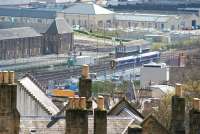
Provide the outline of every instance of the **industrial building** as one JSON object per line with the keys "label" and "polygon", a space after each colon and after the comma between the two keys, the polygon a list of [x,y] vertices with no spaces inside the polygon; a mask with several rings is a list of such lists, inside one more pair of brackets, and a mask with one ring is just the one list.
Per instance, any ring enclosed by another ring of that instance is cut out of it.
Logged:
{"label": "industrial building", "polygon": [[73,32],[71,28],[66,22],[63,18],[56,18],[43,33],[39,33],[34,29],[30,27],[22,27],[22,25],[16,28],[0,29],[1,40],[0,43],[0,49],[1,53],[0,58],[2,60],[11,59],[24,58],[28,57],[37,56],[48,54],[66,54],[72,49],[74,41]]}
{"label": "industrial building", "polygon": [[165,83],[165,82],[169,81],[169,70],[168,66],[164,63],[157,64],[155,63],[150,63],[148,64],[144,64],[140,71],[140,87],[143,88],[147,88],[152,85]]}
{"label": "industrial building", "polygon": [[150,49],[150,42],[143,40],[132,40],[134,41],[130,41],[126,43],[122,43],[122,44],[116,46],[115,49],[115,56],[116,58],[129,56],[134,55],[136,55],[142,53],[148,52]]}
{"label": "industrial building", "polygon": [[104,8],[100,6],[93,3],[80,3],[76,4],[63,10],[63,13],[64,11],[66,21],[72,26],[74,25],[78,25],[85,28],[93,30],[94,29],[99,29],[97,28],[104,29],[102,28],[112,27],[113,24],[114,12]]}
{"label": "industrial building", "polygon": [[194,29],[199,23],[199,19],[197,15],[193,14],[171,14],[159,14],[159,12],[156,14],[150,13],[146,14],[142,13],[136,13],[130,14],[132,13],[126,13],[116,14],[115,17],[115,23],[116,27],[121,28],[129,28],[129,29],[133,28],[154,29],[161,31],[182,30],[180,29]]}
{"label": "industrial building", "polygon": [[1,60],[6,59],[11,59],[27,57],[33,56],[37,56],[42,54],[42,43],[43,45],[42,39],[42,35],[38,33],[33,29],[29,27],[20,27],[22,28],[18,28],[2,29],[0,31],[1,38],[0,41],[0,58]]}

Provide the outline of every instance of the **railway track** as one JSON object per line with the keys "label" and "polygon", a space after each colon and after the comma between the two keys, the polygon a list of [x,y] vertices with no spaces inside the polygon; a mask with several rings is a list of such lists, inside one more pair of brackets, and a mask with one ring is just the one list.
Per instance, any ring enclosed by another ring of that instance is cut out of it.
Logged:
{"label": "railway track", "polygon": [[[48,85],[48,81],[53,80],[57,81],[71,78],[72,77],[76,77],[81,75],[81,67],[76,67],[78,68],[65,69],[50,71],[32,72],[32,74],[36,79],[42,83],[42,85],[46,86]],[[195,53],[193,52],[197,50],[183,50],[179,51],[170,51],[162,53],[161,56],[160,60],[161,62],[165,62],[169,59],[178,58],[178,57],[180,53],[184,53],[190,55],[188,54]],[[106,71],[111,71],[109,62],[104,62],[104,64],[102,64],[90,66],[90,72],[92,73],[96,73],[100,74],[105,72]],[[126,69],[126,67],[123,68]],[[130,66],[129,67],[130,69]]]}
{"label": "railway track", "polygon": [[[71,69],[67,69],[55,71],[43,72],[36,72],[34,73],[33,71],[32,75],[39,81],[45,85],[49,82],[47,81],[54,80],[58,80],[56,81],[72,78],[70,77],[80,76],[81,72],[81,67],[80,67],[73,69],[73,68]],[[90,66],[90,72],[92,73],[96,72],[100,73],[105,71],[106,69],[106,71],[110,69],[109,66],[109,64],[100,64],[102,65],[98,65]]]}

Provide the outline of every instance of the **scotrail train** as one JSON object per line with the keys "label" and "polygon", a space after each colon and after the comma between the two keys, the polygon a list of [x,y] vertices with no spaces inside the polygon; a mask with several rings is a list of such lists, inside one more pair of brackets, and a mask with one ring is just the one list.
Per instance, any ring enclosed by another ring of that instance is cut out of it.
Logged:
{"label": "scotrail train", "polygon": [[160,52],[156,51],[152,51],[154,52],[151,52],[139,54],[136,56],[131,56],[119,58],[113,59],[111,62],[111,68],[120,69],[118,68],[129,67],[138,66],[143,64],[148,63],[152,61],[158,61],[160,58]]}

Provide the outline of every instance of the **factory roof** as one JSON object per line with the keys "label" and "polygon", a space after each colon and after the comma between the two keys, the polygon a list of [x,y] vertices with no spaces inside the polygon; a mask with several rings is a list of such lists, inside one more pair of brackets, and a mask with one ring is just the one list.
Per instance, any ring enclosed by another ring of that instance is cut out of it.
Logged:
{"label": "factory roof", "polygon": [[40,9],[30,8],[18,7],[4,6],[0,6],[0,16],[4,16],[19,17],[24,17],[35,18],[39,18],[54,19],[56,16],[56,11],[54,10]]}
{"label": "factory roof", "polygon": [[74,31],[72,29],[65,20],[64,18],[56,18],[50,26],[47,31],[47,33],[52,33],[52,34],[56,33],[61,34],[67,33],[71,33]]}
{"label": "factory roof", "polygon": [[172,15],[166,15],[150,14],[118,14],[114,17],[118,20],[128,20],[142,22],[157,22],[164,23],[168,21],[168,20],[172,18],[176,18],[178,16]]}
{"label": "factory roof", "polygon": [[165,68],[167,67],[166,63],[159,63],[152,62],[142,65],[145,67],[152,67]]}
{"label": "factory roof", "polygon": [[148,45],[150,44],[150,42],[142,39],[138,39],[140,40],[133,40],[122,44],[124,45],[131,46],[135,46]]}
{"label": "factory roof", "polygon": [[67,14],[76,14],[91,15],[106,14],[113,14],[114,12],[104,8],[100,6],[93,3],[80,3],[76,4],[62,11]]}
{"label": "factory roof", "polygon": [[0,3],[0,5],[9,5],[22,4],[27,4],[31,1],[29,0],[1,0]]}
{"label": "factory roof", "polygon": [[34,37],[41,36],[41,34],[40,34],[33,29],[34,28],[28,27],[20,27],[18,28],[14,28],[4,29],[0,29],[0,40],[15,39],[19,38],[23,38]]}

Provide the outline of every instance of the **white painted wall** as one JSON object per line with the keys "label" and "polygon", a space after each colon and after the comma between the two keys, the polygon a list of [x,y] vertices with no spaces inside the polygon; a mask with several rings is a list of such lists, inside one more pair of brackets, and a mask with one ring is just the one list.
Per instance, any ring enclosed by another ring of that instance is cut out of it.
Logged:
{"label": "white painted wall", "polygon": [[35,100],[26,92],[25,91],[23,88],[23,87],[18,86],[17,91],[17,108],[20,114],[20,116],[49,116],[49,114],[43,109],[45,108],[42,108],[40,104]]}
{"label": "white painted wall", "polygon": [[156,84],[160,84],[160,82],[167,81],[169,80],[169,68],[167,67],[160,68],[158,67],[142,67],[140,73],[140,84],[141,88],[148,87],[149,85],[150,80],[152,82],[150,83]]}

